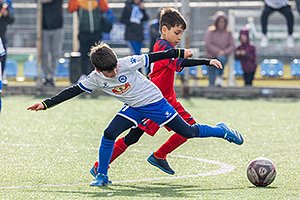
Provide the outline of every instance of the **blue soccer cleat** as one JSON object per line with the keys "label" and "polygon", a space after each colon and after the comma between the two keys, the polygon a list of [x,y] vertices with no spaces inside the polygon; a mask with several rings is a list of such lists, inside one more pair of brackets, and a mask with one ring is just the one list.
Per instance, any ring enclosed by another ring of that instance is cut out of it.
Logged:
{"label": "blue soccer cleat", "polygon": [[175,172],[169,165],[166,159],[161,159],[155,158],[154,153],[153,153],[148,157],[147,161],[154,166],[158,167],[158,168],[166,173],[173,175],[175,174]]}
{"label": "blue soccer cleat", "polygon": [[110,185],[112,184],[112,182],[108,180],[108,176],[104,174],[98,173],[95,178],[90,184],[90,186],[94,186],[98,187]]}
{"label": "blue soccer cleat", "polygon": [[241,134],[237,131],[233,129],[232,129],[229,127],[224,123],[219,123],[215,126],[217,126],[223,129],[224,133],[225,131],[224,139],[230,142],[232,142],[238,145],[244,144],[243,143],[244,140]]}

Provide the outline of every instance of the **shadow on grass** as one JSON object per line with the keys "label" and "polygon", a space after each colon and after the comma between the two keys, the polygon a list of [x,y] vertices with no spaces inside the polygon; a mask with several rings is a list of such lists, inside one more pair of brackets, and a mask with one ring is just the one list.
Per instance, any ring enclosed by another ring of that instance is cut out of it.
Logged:
{"label": "shadow on grass", "polygon": [[143,186],[127,184],[116,184],[112,186],[108,186],[97,188],[90,188],[95,190],[93,191],[67,190],[39,190],[39,192],[55,193],[74,194],[79,194],[90,197],[108,197],[106,198],[113,197],[194,197],[198,196],[200,192],[219,191],[226,191],[239,190],[246,189],[243,187],[237,187],[219,188],[215,188],[205,189],[200,186],[192,185],[187,185],[164,183],[150,183],[146,185],[148,186]]}
{"label": "shadow on grass", "polygon": [[277,189],[278,187],[269,186],[265,187],[258,187],[254,186],[250,186],[247,188],[256,189],[266,189],[264,190],[273,189]]}

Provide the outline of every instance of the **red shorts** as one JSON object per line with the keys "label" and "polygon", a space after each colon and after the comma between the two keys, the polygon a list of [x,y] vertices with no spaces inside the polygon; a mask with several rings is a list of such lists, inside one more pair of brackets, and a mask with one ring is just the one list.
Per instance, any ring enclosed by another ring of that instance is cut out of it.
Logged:
{"label": "red shorts", "polygon": [[[148,134],[151,136],[154,136],[159,129],[160,128],[159,125],[149,119],[145,119],[138,127],[143,130]],[[177,101],[172,105],[174,108],[178,113],[187,123],[191,125],[195,123],[197,123],[196,122],[192,116],[191,115],[191,114],[186,111],[179,101],[175,100]],[[168,131],[172,131],[169,127],[165,126],[165,127]]]}

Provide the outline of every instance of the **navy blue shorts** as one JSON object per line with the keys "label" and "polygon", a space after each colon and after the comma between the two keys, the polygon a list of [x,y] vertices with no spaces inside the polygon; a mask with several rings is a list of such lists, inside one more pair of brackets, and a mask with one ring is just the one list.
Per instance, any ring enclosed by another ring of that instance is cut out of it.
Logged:
{"label": "navy blue shorts", "polygon": [[156,123],[161,127],[168,123],[169,122],[178,114],[174,108],[163,98],[163,99],[145,106],[137,107],[133,107],[126,105],[123,106],[123,107],[117,114],[133,122],[136,126],[136,128],[140,122],[145,118],[150,119]]}

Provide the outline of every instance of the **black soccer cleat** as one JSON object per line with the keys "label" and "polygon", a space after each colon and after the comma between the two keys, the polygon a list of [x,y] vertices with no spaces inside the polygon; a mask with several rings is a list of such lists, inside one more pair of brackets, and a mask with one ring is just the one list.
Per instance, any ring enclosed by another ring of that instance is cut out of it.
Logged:
{"label": "black soccer cleat", "polygon": [[148,158],[147,161],[154,166],[158,167],[158,168],[166,173],[171,174],[169,175],[174,175],[175,173],[175,172],[169,165],[166,159],[160,159],[155,157],[153,152]]}

